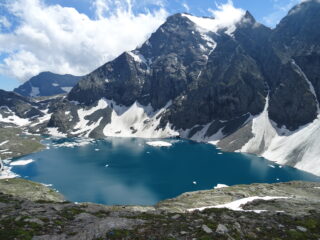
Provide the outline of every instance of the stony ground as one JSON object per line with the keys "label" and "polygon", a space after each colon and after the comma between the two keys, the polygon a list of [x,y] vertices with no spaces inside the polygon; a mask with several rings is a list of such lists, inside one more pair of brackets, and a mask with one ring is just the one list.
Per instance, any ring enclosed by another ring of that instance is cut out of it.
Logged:
{"label": "stony ground", "polygon": [[[87,240],[92,239],[186,239],[229,239],[264,239],[269,240],[288,239],[320,239],[320,184],[301,182],[269,185],[265,184],[236,186],[232,188],[204,191],[186,194],[174,199],[163,202],[155,206],[146,207],[140,206],[107,206],[88,203],[84,204],[79,204],[63,201],[60,195],[47,190],[47,188],[39,184],[12,179],[0,181],[0,194],[0,239],[8,240],[13,239],[33,239],[37,240],[54,239],[60,240],[67,239]],[[232,198],[243,198],[239,193],[240,189],[243,194],[247,187],[248,193],[256,194],[263,189],[267,190],[268,188],[288,194],[291,198],[268,201],[258,200],[244,206],[244,209],[265,209],[269,210],[260,214],[248,211],[233,211],[226,209],[207,209],[203,211],[181,211],[185,207],[190,208],[186,201],[190,196],[202,206],[201,200],[227,195]],[[28,192],[39,192],[48,194],[25,195],[22,189],[14,194],[16,196],[9,195],[8,190],[1,191],[1,189],[11,189],[21,185],[25,185]],[[176,206],[181,202],[180,208],[176,211]],[[173,208],[169,207],[171,202]]]}
{"label": "stony ground", "polygon": [[0,155],[1,159],[4,159],[18,157],[42,150],[44,147],[40,142],[40,137],[32,135],[26,135],[24,134],[22,129],[18,128],[5,126],[0,125]]}

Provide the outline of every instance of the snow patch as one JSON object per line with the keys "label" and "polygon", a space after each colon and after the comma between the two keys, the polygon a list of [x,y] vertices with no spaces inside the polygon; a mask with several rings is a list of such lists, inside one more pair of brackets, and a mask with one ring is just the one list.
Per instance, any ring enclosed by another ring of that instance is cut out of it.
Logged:
{"label": "snow patch", "polygon": [[132,52],[134,51],[128,51],[130,52],[126,52],[132,57],[133,57],[134,60],[139,63],[143,63],[147,64],[147,61],[144,56],[136,51]]}
{"label": "snow patch", "polygon": [[37,87],[33,87],[32,85],[31,90],[30,96],[32,97],[36,97],[39,96],[40,92],[39,88]]}
{"label": "snow patch", "polygon": [[288,197],[281,197],[267,196],[263,197],[253,196],[255,197],[250,197],[241,199],[228,203],[219,205],[203,207],[199,208],[196,208],[188,209],[189,213],[190,212],[197,210],[202,211],[206,209],[215,208],[226,208],[235,211],[254,212],[259,213],[267,210],[245,210],[241,207],[256,200],[261,200],[268,201],[276,199],[288,199]]}
{"label": "snow patch", "polygon": [[47,128],[47,130],[48,134],[54,137],[62,138],[67,137],[67,134],[66,134],[59,132],[58,128]]}
{"label": "snow patch", "polygon": [[2,146],[8,143],[10,141],[8,140],[2,142],[1,141],[0,146]]}
{"label": "snow patch", "polygon": [[3,171],[0,171],[0,179],[8,179],[18,177],[20,176],[16,174],[11,171],[12,167],[10,167],[4,166],[4,167]]}
{"label": "snow patch", "polygon": [[64,92],[69,93],[72,89],[74,87],[61,87],[61,88]]}
{"label": "snow patch", "polygon": [[38,118],[37,122],[34,123],[30,125],[30,127],[34,127],[38,125],[42,124],[49,121],[51,119],[52,113],[48,114],[46,114],[42,117]]}
{"label": "snow patch", "polygon": [[223,184],[222,184],[218,184],[213,188],[215,189],[226,188],[230,186]]}

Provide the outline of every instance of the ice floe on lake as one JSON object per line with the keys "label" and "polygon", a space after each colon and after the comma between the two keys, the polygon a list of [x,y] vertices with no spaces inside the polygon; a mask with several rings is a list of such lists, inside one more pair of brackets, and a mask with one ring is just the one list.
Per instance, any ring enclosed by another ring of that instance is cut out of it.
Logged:
{"label": "ice floe on lake", "polygon": [[167,142],[163,141],[152,141],[150,142],[146,142],[146,144],[154,147],[168,147],[172,146],[172,143]]}
{"label": "ice floe on lake", "polygon": [[[54,143],[53,146],[56,147],[62,147],[71,148],[85,146],[89,144],[91,144],[95,142],[95,140],[91,139],[75,139],[75,140],[63,142],[64,143]],[[98,151],[100,150],[96,150],[94,151]]]}
{"label": "ice floe on lake", "polygon": [[12,166],[22,166],[27,165],[35,161],[33,159],[29,159],[27,160],[22,160],[14,161],[9,164]]}

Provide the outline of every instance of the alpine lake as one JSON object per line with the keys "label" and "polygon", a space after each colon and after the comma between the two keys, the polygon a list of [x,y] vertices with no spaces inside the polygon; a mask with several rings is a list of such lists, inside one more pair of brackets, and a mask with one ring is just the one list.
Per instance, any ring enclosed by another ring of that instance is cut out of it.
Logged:
{"label": "alpine lake", "polygon": [[107,138],[103,140],[67,139],[46,139],[42,142],[47,146],[45,150],[16,159],[12,162],[30,160],[28,165],[13,165],[11,170],[23,178],[49,185],[64,195],[67,200],[75,202],[91,202],[112,205],[152,205],[162,200],[175,197],[185,192],[210,189],[219,184],[231,185],[240,184],[285,182],[295,180],[320,181],[319,177],[313,175],[288,166],[281,166],[256,156],[246,154],[222,152],[213,145],[178,139],[172,139],[160,140],[173,144],[168,147],[151,146],[146,143],[156,140],[132,138]]}

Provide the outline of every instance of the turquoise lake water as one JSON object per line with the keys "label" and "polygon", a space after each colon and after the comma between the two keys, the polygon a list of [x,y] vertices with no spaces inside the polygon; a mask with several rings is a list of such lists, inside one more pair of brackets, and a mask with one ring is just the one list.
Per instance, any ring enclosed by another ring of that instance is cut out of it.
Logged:
{"label": "turquoise lake water", "polygon": [[219,184],[233,185],[237,184],[266,183],[282,182],[294,180],[320,181],[319,177],[307,173],[290,167],[279,166],[262,158],[238,153],[224,153],[211,145],[182,140],[165,140],[174,144],[170,147],[153,147],[146,144],[148,140],[137,139],[109,138],[111,139],[94,141],[89,144],[72,148],[68,147],[58,147],[54,145],[70,141],[70,139],[46,140],[49,149],[23,157],[16,160],[27,159],[34,159],[32,163],[22,166],[13,166],[12,171],[27,179],[47,184],[52,184],[52,187],[64,195],[68,200],[78,202],[92,202],[113,205],[121,204],[132,205],[147,205],[154,204],[161,200],[175,197],[182,193],[190,191],[210,189]]}

